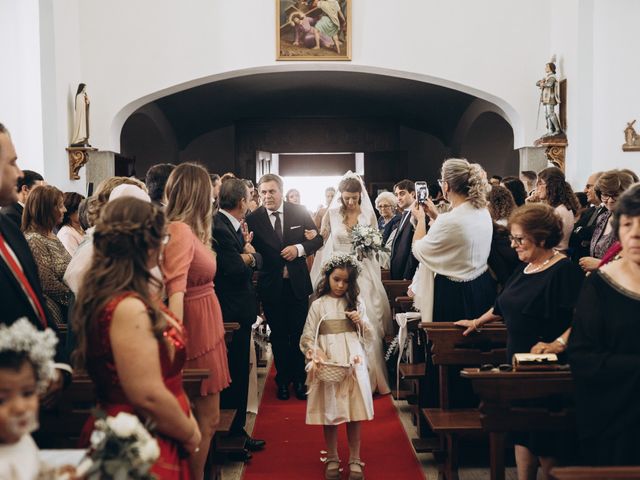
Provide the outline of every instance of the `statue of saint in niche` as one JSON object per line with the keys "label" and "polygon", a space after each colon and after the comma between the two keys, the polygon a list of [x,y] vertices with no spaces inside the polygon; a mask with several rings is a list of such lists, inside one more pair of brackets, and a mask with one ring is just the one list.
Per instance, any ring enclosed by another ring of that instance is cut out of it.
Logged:
{"label": "statue of saint in niche", "polygon": [[74,123],[72,139],[70,145],[73,147],[90,147],[89,140],[89,114],[90,102],[86,90],[86,84],[80,82],[75,98],[75,106]]}
{"label": "statue of saint in niche", "polygon": [[560,83],[556,76],[556,66],[554,62],[548,62],[545,67],[545,77],[537,82],[536,85],[541,90],[540,95],[540,104],[544,107],[547,132],[542,136],[545,137],[558,135],[563,133],[558,116],[555,111],[555,107],[561,103],[560,94]]}

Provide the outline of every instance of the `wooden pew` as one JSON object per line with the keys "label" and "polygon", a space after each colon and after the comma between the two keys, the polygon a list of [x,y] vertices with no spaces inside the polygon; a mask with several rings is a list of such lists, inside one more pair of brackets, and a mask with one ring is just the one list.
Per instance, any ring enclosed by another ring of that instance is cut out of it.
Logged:
{"label": "wooden pew", "polygon": [[391,308],[393,314],[398,310],[399,306],[397,299],[401,298],[406,299],[407,297],[407,290],[412,281],[404,280],[383,280],[382,282],[386,292]]}
{"label": "wooden pew", "polygon": [[238,330],[240,329],[240,324],[236,322],[224,322],[225,338],[225,342],[228,346],[229,345],[233,337],[233,333]]}
{"label": "wooden pew", "polygon": [[504,363],[506,356],[506,328],[501,324],[489,324],[479,332],[474,332],[467,336],[463,335],[463,329],[450,322],[421,323],[431,344],[432,363],[438,368],[439,380],[439,408],[424,408],[422,412],[432,432],[442,435],[445,445],[442,472],[446,480],[456,480],[458,476],[458,440],[460,435],[482,431],[480,412],[476,409],[452,409],[449,381],[449,370],[463,366]]}
{"label": "wooden pew", "polygon": [[618,466],[614,467],[557,467],[552,469],[551,476],[557,480],[636,480],[640,479],[640,466]]}
{"label": "wooden pew", "polygon": [[[470,379],[474,390],[480,397],[480,420],[483,430],[490,432],[491,457],[490,455],[491,480],[505,480],[504,461],[504,438],[507,431],[570,431],[575,429],[575,413],[572,407],[573,399],[573,385],[570,371],[526,371],[522,372],[510,371],[501,372],[479,371],[476,367],[462,370],[461,377]],[[511,403],[515,401],[544,399],[550,397],[563,400],[563,408],[554,410],[546,409],[541,403],[529,407],[519,403],[516,407]]]}
{"label": "wooden pew", "polygon": [[381,278],[383,281],[392,279],[390,277],[390,270],[388,269],[381,269]]}
{"label": "wooden pew", "polygon": [[[96,405],[95,391],[94,386],[89,376],[84,372],[78,372],[73,376],[71,384],[62,392],[56,407],[50,410],[41,410],[40,415],[40,427],[37,433],[37,437],[46,447],[65,448],[76,448],[82,428]],[[188,395],[198,395],[201,382],[209,376],[209,369],[184,369],[183,374],[183,388]]]}

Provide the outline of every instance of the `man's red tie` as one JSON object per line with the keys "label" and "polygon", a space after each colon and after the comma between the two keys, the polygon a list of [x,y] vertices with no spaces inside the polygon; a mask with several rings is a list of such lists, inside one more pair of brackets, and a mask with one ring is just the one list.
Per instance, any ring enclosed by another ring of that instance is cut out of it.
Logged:
{"label": "man's red tie", "polygon": [[44,328],[47,328],[47,322],[45,314],[41,304],[30,283],[26,277],[23,271],[16,262],[13,256],[9,251],[5,243],[3,236],[0,233],[0,252],[2,256],[31,302],[35,308],[41,323]]}

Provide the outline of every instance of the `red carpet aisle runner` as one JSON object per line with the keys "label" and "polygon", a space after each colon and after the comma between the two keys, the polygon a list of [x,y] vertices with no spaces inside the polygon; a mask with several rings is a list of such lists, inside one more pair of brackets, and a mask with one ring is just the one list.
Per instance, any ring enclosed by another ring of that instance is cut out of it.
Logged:
{"label": "red carpet aisle runner", "polygon": [[[281,480],[324,479],[324,465],[320,461],[321,453],[325,448],[321,426],[305,425],[306,402],[297,400],[293,394],[288,401],[281,401],[276,398],[275,369],[273,366],[266,382],[258,415],[252,437],[266,440],[267,444],[264,450],[253,454],[253,458],[245,467],[243,480]],[[424,480],[424,476],[394,406],[390,395],[374,398],[374,420],[362,423],[362,443],[361,452],[362,460],[366,463],[365,474],[367,480],[397,479],[408,480]],[[342,461],[344,480],[348,475],[347,462],[349,457],[345,426],[341,425],[339,429],[339,454]]]}

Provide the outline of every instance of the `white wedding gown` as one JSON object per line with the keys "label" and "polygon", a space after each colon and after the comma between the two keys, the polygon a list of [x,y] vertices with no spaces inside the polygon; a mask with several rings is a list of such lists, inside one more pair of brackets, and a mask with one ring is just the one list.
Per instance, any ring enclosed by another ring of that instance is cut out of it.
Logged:
{"label": "white wedding gown", "polygon": [[[374,328],[374,337],[370,343],[365,346],[369,368],[369,373],[372,391],[382,394],[390,393],[386,364],[384,359],[382,339],[385,334],[393,335],[393,330],[390,306],[386,292],[382,283],[379,263],[377,259],[365,257],[361,262],[362,270],[358,278],[358,285],[368,319]],[[321,277],[321,265],[329,258],[332,253],[352,253],[352,245],[349,233],[338,208],[334,208],[327,211],[321,228],[322,232],[329,231],[329,235],[322,250],[316,253],[316,259],[311,273],[314,289]],[[371,225],[377,229],[377,223],[375,217],[368,219],[362,212],[358,218],[358,223],[362,225]]]}

